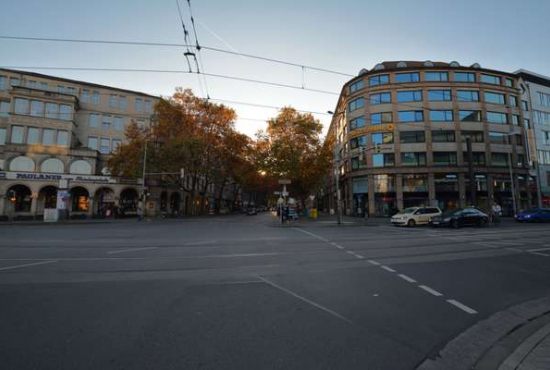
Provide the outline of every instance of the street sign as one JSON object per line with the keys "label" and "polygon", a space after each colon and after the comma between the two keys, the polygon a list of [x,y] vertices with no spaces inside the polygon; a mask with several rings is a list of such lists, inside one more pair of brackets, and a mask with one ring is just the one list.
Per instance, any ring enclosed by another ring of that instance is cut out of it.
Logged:
{"label": "street sign", "polygon": [[291,184],[291,180],[289,179],[279,179],[278,182],[278,184],[282,185],[286,185]]}
{"label": "street sign", "polygon": [[282,192],[282,196],[286,196],[285,197],[289,195],[289,193],[287,192]]}
{"label": "street sign", "polygon": [[282,193],[279,191],[274,191],[274,195],[279,195]]}

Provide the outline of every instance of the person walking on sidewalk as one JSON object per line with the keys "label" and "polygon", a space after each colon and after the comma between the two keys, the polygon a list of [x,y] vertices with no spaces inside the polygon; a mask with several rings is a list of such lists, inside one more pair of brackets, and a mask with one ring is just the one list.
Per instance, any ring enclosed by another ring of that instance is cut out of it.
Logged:
{"label": "person walking on sidewalk", "polygon": [[495,202],[492,207],[491,212],[492,223],[496,225],[500,225],[500,218],[502,214],[502,210],[501,206],[497,203]]}

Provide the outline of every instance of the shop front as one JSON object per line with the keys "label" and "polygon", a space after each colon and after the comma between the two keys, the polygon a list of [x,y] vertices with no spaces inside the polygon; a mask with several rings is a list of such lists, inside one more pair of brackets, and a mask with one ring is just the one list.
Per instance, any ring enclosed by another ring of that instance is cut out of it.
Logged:
{"label": "shop front", "polygon": [[353,215],[357,217],[365,217],[366,212],[368,212],[368,177],[357,177],[352,179],[353,199]]}
{"label": "shop front", "polygon": [[453,209],[459,208],[459,185],[458,178],[457,174],[437,174],[437,172],[434,176],[435,190],[437,203],[439,208],[443,211]]}
{"label": "shop front", "polygon": [[511,181],[509,175],[503,174],[497,174],[493,176],[493,183],[494,201],[500,205],[502,209],[503,216],[512,217],[514,214],[513,204],[514,200],[512,194],[512,186]]}
{"label": "shop front", "polygon": [[[489,202],[488,193],[488,187],[487,176],[484,174],[475,174],[474,177],[475,194],[476,198],[475,204],[478,208],[487,212],[491,209],[491,205]],[[471,205],[470,186],[470,181],[468,177],[466,177],[465,182],[466,205]]]}
{"label": "shop front", "polygon": [[406,175],[403,175],[402,181],[403,197],[403,204],[404,208],[413,207],[420,207],[429,205],[428,185],[428,176],[423,174],[410,174]]}
{"label": "shop front", "polygon": [[375,204],[374,215],[378,217],[390,217],[396,213],[397,213],[397,204],[395,188],[395,175],[374,175]]}

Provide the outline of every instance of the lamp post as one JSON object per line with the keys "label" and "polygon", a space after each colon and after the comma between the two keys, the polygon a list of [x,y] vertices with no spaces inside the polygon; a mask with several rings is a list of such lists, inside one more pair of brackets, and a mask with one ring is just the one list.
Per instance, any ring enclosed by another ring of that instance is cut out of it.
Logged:
{"label": "lamp post", "polygon": [[[513,175],[512,160],[512,153],[508,151],[508,161],[509,173],[511,184],[512,199],[513,205],[513,215],[515,215],[517,210],[517,205],[515,187],[515,183]],[[513,136],[521,134],[517,132],[512,132],[504,135],[508,137]]]}
{"label": "lamp post", "polygon": [[[334,131],[335,141],[336,143],[333,156],[333,160],[335,165],[335,180],[337,201],[336,205],[337,217],[337,224],[340,225],[342,221],[341,204],[341,195],[339,183],[339,174],[340,170],[339,165],[339,160],[338,155],[339,157],[340,144],[338,141],[338,133],[337,126],[335,126]],[[345,114],[345,111],[341,111],[337,113],[331,111],[327,111],[327,113],[332,114],[333,118],[341,114]]]}

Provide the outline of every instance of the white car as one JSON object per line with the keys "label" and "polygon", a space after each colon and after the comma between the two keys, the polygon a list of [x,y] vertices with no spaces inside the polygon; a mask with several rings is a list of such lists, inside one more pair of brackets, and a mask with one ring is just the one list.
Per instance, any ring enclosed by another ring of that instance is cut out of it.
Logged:
{"label": "white car", "polygon": [[395,226],[407,226],[411,227],[417,225],[428,224],[431,218],[435,216],[441,216],[442,214],[441,210],[437,207],[409,207],[395,215],[391,219],[391,223]]}

